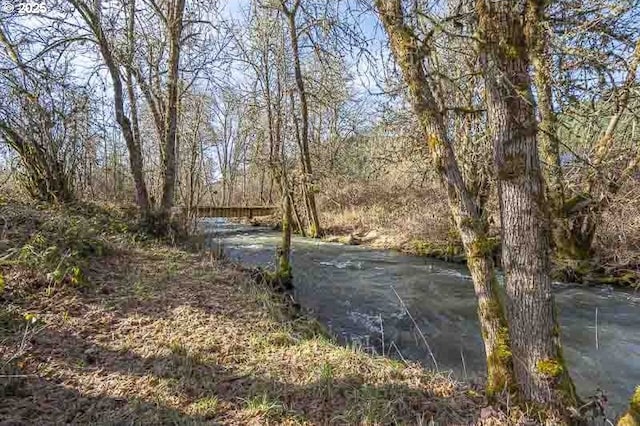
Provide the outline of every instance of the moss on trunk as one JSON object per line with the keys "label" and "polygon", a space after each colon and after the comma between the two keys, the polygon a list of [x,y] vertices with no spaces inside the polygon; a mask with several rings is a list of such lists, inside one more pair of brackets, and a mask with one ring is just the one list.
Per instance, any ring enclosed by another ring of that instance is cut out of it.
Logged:
{"label": "moss on trunk", "polygon": [[617,424],[619,426],[640,426],[640,385],[635,390],[635,391],[630,400],[629,406],[628,410],[623,417],[621,417]]}

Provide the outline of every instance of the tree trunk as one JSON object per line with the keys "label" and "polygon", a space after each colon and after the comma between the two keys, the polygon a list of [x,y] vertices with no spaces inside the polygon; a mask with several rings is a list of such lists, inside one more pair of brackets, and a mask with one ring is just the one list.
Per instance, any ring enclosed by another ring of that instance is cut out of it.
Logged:
{"label": "tree trunk", "polygon": [[165,120],[164,148],[165,154],[163,163],[164,175],[161,208],[161,214],[164,218],[168,218],[173,205],[176,180],[176,139],[178,104],[178,86],[181,36],[183,28],[183,16],[185,4],[185,0],[175,0],[168,4],[170,8],[167,19],[167,26],[170,44],[169,49],[168,76],[166,113]]}
{"label": "tree trunk", "polygon": [[447,191],[449,205],[462,239],[478,302],[478,315],[481,326],[487,360],[487,393],[490,397],[499,392],[514,385],[510,346],[504,312],[499,296],[492,256],[492,246],[487,237],[488,224],[481,208],[466,188],[447,132],[442,113],[436,102],[422,64],[424,53],[419,47],[413,32],[404,22],[401,0],[376,0],[376,6],[390,41],[391,49],[401,69],[404,80],[408,87],[410,100],[431,153],[434,163]]}
{"label": "tree trunk", "polygon": [[282,213],[281,230],[282,240],[281,245],[277,248],[274,274],[276,280],[289,286],[292,279],[290,260],[292,205],[290,192],[286,174],[286,166],[282,136],[282,112],[281,103],[282,95],[281,76],[278,68],[276,68],[276,97],[272,100],[271,91],[271,85],[269,69],[269,50],[265,49],[262,56],[264,71],[264,93],[267,110],[269,146],[270,153],[269,158],[270,178],[271,186],[269,192],[269,200],[271,200],[271,193],[274,181],[280,185],[281,193],[281,207]]}
{"label": "tree trunk", "polygon": [[628,411],[621,417],[617,424],[619,426],[640,426],[640,385],[635,390],[635,391],[631,398]]}
{"label": "tree trunk", "polygon": [[[149,199],[145,180],[144,179],[142,149],[142,143],[139,125],[137,107],[137,100],[135,94],[131,66],[134,62],[135,18],[135,0],[129,0],[129,13],[127,25],[127,30],[129,62],[126,72],[126,83],[130,109],[132,134],[133,138],[131,142],[132,146],[129,150],[129,156],[133,155],[136,158],[131,163],[132,172],[136,188],[136,198],[145,216],[148,213],[151,207],[149,203]],[[130,143],[127,143],[128,148]]]}
{"label": "tree trunk", "polygon": [[550,277],[549,240],[549,220],[543,179],[538,155],[536,118],[529,74],[528,47],[522,22],[524,2],[513,3],[496,0],[478,0],[477,5],[481,34],[484,39],[482,47],[487,91],[487,106],[494,144],[494,158],[501,216],[502,260],[505,278],[507,317],[516,378],[522,395],[525,399],[566,413],[566,408],[577,404],[575,389],[563,359]]}
{"label": "tree trunk", "polygon": [[124,112],[123,89],[119,70],[108,42],[102,28],[99,10],[93,11],[86,6],[81,0],[71,0],[73,5],[90,27],[96,38],[102,56],[108,69],[112,82],[114,94],[115,114],[116,121],[120,127],[128,149],[130,166],[131,171],[136,189],[136,201],[143,213],[149,212],[149,202],[146,184],[144,179],[143,164],[143,159],[140,146],[136,143],[130,121],[126,116]]}
{"label": "tree trunk", "polygon": [[561,166],[557,116],[553,106],[551,54],[549,50],[549,30],[546,25],[546,18],[545,9],[548,2],[541,0],[528,0],[527,13],[528,26],[530,30],[531,50],[530,56],[534,71],[533,78],[536,89],[540,122],[538,132],[543,163],[543,168],[546,178],[549,203],[555,216],[562,212],[564,205],[564,178]]}
{"label": "tree trunk", "polygon": [[303,225],[302,221],[297,208],[295,204],[292,196],[290,194],[290,202],[292,206],[293,212],[293,213],[297,226],[299,232],[302,237],[306,237],[306,232]]}
{"label": "tree trunk", "polygon": [[299,3],[299,0],[297,0],[292,10],[285,10],[288,20],[293,56],[295,80],[300,100],[301,118],[302,123],[301,128],[301,153],[303,168],[303,178],[304,192],[308,206],[310,224],[308,233],[310,237],[317,238],[322,234],[316,205],[314,192],[309,181],[313,176],[311,161],[308,144],[309,136],[309,123],[307,99],[304,82],[302,75],[300,60],[298,36],[295,18]]}
{"label": "tree trunk", "polygon": [[544,174],[546,183],[548,201],[551,208],[551,234],[553,246],[557,255],[563,258],[568,258],[576,260],[587,260],[590,254],[592,236],[586,239],[579,223],[583,218],[570,216],[565,205],[565,199],[564,176],[561,165],[560,152],[560,141],[558,135],[558,121],[553,106],[551,55],[549,48],[549,30],[546,26],[546,9],[547,3],[541,0],[527,0],[527,17],[529,33],[529,39],[531,43],[530,56],[533,67],[533,82],[536,89],[538,110],[540,119],[538,133]]}
{"label": "tree trunk", "polygon": [[282,200],[282,211],[281,234],[282,238],[281,245],[277,248],[276,271],[276,280],[281,283],[288,285],[291,283],[292,278],[290,260],[291,230],[291,224],[292,214],[291,201],[285,174],[283,172],[281,176]]}
{"label": "tree trunk", "polygon": [[[306,168],[304,156],[301,154],[300,159],[302,167],[301,192],[302,200],[304,204],[308,226],[308,229],[313,230],[313,208],[308,195],[308,187],[306,179]],[[293,92],[290,92],[290,97],[294,127],[294,132],[296,141],[301,153],[305,152],[300,135],[300,132],[298,118],[295,113],[295,101],[293,96]],[[297,212],[294,201],[294,197],[292,197],[293,209]],[[299,223],[301,226],[302,222]]]}

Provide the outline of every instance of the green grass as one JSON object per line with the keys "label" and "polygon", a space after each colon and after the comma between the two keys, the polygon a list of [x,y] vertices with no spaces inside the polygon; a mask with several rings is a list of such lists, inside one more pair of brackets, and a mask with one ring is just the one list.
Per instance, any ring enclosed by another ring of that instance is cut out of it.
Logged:
{"label": "green grass", "polygon": [[208,397],[202,398],[198,400],[190,405],[190,412],[195,415],[206,419],[215,417],[219,408],[219,402],[218,398],[214,396],[215,397]]}
{"label": "green grass", "polygon": [[245,410],[248,415],[254,417],[264,417],[272,419],[279,417],[285,413],[284,406],[276,399],[270,396],[265,392],[246,400],[245,401]]}

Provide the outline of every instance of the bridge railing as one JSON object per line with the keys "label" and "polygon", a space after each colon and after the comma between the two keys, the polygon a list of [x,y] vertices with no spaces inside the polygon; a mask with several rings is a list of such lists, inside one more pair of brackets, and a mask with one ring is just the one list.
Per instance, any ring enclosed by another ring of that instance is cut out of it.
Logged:
{"label": "bridge railing", "polygon": [[243,217],[252,218],[258,216],[266,216],[274,214],[277,210],[277,207],[273,206],[199,206],[195,208],[198,217]]}

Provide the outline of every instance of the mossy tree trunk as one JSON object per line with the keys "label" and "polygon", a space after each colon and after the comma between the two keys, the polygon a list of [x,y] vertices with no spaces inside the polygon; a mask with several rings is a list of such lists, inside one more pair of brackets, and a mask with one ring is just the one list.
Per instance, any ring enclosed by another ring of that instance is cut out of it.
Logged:
{"label": "mossy tree trunk", "polygon": [[549,409],[558,410],[564,415],[568,414],[567,407],[577,407],[577,398],[572,380],[563,359],[559,331],[551,286],[550,271],[549,215],[537,144],[537,126],[529,72],[529,48],[525,33],[525,1],[513,2],[478,0],[477,5],[480,33],[483,40],[481,48],[487,91],[487,107],[494,145],[494,158],[501,216],[502,260],[505,275],[506,305],[516,378],[522,398]]}
{"label": "mossy tree trunk", "polygon": [[528,0],[526,7],[526,35],[530,45],[529,54],[533,72],[533,82],[537,95],[537,108],[540,116],[538,136],[548,199],[551,216],[552,241],[555,252],[559,257],[581,261],[586,260],[591,256],[591,248],[595,232],[594,211],[574,208],[583,206],[584,200],[580,196],[565,200],[565,179],[561,164],[560,151],[560,139],[558,135],[558,117],[553,105],[551,50],[549,38],[551,33],[546,12],[549,3],[543,0]]}
{"label": "mossy tree trunk", "polygon": [[538,133],[544,173],[547,181],[548,200],[553,213],[557,216],[564,207],[564,177],[560,157],[560,141],[558,135],[558,120],[553,104],[551,54],[549,44],[549,33],[551,29],[547,27],[546,10],[549,2],[542,0],[527,0],[527,28],[531,42],[530,56],[533,69],[533,80],[537,95],[537,106],[540,118]]}
{"label": "mossy tree trunk", "polygon": [[596,143],[593,150],[594,152],[584,186],[584,191],[565,202],[561,218],[562,229],[558,234],[562,239],[557,242],[558,250],[564,250],[569,254],[580,260],[588,258],[592,255],[593,243],[598,223],[608,204],[617,193],[623,183],[631,177],[638,169],[640,165],[640,154],[632,155],[627,163],[619,167],[618,161],[612,161],[611,153],[616,141],[616,132],[623,115],[628,109],[633,87],[637,85],[637,75],[640,64],[640,39],[638,39],[628,65],[626,78],[620,87],[616,89],[616,112],[610,117],[603,135]]}
{"label": "mossy tree trunk", "polygon": [[636,83],[637,70],[640,63],[640,40],[638,40],[628,66],[627,75],[622,85],[616,89],[616,111],[610,118],[603,135],[594,145],[593,150],[594,154],[590,160],[588,170],[579,186],[579,193],[570,196],[561,164],[557,114],[554,110],[552,67],[552,55],[549,38],[552,33],[546,11],[551,2],[541,0],[527,0],[527,35],[530,42],[530,57],[533,68],[533,80],[536,90],[540,123],[538,133],[549,202],[552,215],[552,241],[558,257],[580,261],[588,260],[592,255],[593,242],[600,216],[611,198],[625,181],[640,167],[640,155],[632,156],[626,165],[620,168],[618,164],[608,170],[607,160],[615,141],[615,133],[622,116],[628,106],[631,89]]}
{"label": "mossy tree trunk", "polygon": [[628,411],[621,417],[617,424],[619,426],[640,426],[640,385],[635,390],[635,391],[631,398]]}
{"label": "mossy tree trunk", "polygon": [[487,239],[488,223],[480,205],[468,190],[463,178],[453,150],[453,145],[446,130],[445,118],[435,99],[431,85],[423,67],[424,49],[420,47],[413,31],[405,22],[401,0],[377,0],[375,4],[381,20],[388,35],[392,52],[400,68],[409,92],[409,97],[432,157],[442,181],[447,190],[449,206],[460,233],[468,260],[468,266],[472,275],[476,296],[478,300],[478,313],[487,359],[487,392],[489,396],[514,386],[512,359],[504,311],[499,297],[492,254],[492,246]]}
{"label": "mossy tree trunk", "polygon": [[[275,274],[278,281],[284,284],[290,284],[292,279],[290,260],[291,232],[292,213],[291,198],[286,181],[282,183],[282,211],[281,234],[281,243],[277,250],[276,269]],[[282,180],[286,180],[286,176],[283,174],[281,178]]]}
{"label": "mossy tree trunk", "polygon": [[269,57],[272,51],[269,46],[269,42],[267,38],[264,50],[262,51],[263,91],[266,107],[268,126],[269,154],[269,168],[271,172],[271,182],[277,182],[280,188],[281,196],[281,243],[276,252],[274,279],[286,288],[291,285],[292,273],[290,261],[291,243],[291,233],[293,201],[292,190],[288,182],[282,132],[283,110],[282,105],[283,93],[281,67],[275,66],[275,85],[272,89],[271,73]]}
{"label": "mossy tree trunk", "polygon": [[558,135],[558,117],[553,105],[552,76],[552,60],[549,41],[551,30],[546,12],[549,3],[543,0],[528,0],[526,7],[526,34],[530,44],[529,54],[533,72],[533,85],[536,89],[539,117],[538,138],[550,212],[551,240],[555,255],[560,258],[580,262],[590,259],[593,239],[595,232],[594,211],[575,211],[574,206],[582,206],[583,199],[576,197],[566,200],[565,179],[561,164],[560,151],[560,139]]}

